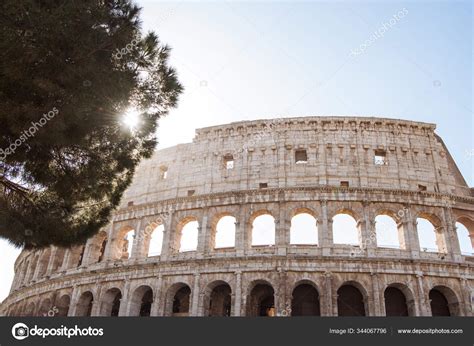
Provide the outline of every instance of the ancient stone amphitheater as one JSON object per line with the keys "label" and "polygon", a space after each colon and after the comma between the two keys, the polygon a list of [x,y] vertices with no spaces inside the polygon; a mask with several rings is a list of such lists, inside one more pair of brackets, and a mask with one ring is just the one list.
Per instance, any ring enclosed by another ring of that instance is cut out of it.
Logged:
{"label": "ancient stone amphitheater", "polygon": [[[474,244],[474,190],[467,185],[441,138],[435,134],[435,124],[390,119],[362,117],[301,117],[269,120],[246,121],[198,129],[193,142],[157,151],[153,158],[142,163],[118,210],[114,214],[109,225],[84,245],[66,249],[53,247],[35,251],[23,251],[15,263],[15,276],[10,295],[0,306],[3,315],[24,316],[281,316],[308,315],[335,316],[404,316],[472,316],[474,296],[474,256],[460,251],[460,229],[465,230],[464,239]],[[422,244],[421,225],[434,244],[431,248]],[[296,230],[295,224],[301,216],[311,221],[307,226]],[[307,241],[297,241],[305,234]]]}

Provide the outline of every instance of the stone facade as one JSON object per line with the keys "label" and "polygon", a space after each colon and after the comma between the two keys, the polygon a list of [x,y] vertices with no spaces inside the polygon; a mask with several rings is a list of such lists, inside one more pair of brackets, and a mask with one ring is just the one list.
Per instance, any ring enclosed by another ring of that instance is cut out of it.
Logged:
{"label": "stone facade", "polygon": [[[10,294],[0,307],[1,314],[22,316],[81,315],[104,316],[175,316],[336,315],[409,315],[418,316],[447,315],[472,316],[474,296],[474,257],[461,253],[456,231],[456,222],[465,225],[474,247],[474,192],[467,185],[442,140],[434,133],[435,125],[401,120],[354,117],[303,117],[240,122],[197,130],[194,142],[157,151],[153,158],[142,163],[109,225],[85,244],[67,249],[53,247],[34,251],[23,251],[15,263],[15,276]],[[309,214],[317,221],[317,244],[291,244],[291,218],[302,213]],[[335,244],[333,240],[333,216],[345,213],[355,219],[359,240],[359,245]],[[378,215],[388,215],[396,222],[400,248],[385,248],[377,246],[375,220]],[[252,246],[253,221],[260,215],[272,215],[275,227],[274,245]],[[217,222],[224,216],[235,216],[235,247],[215,248]],[[423,251],[417,233],[417,218],[429,220],[436,234],[437,251]],[[198,222],[197,247],[192,251],[179,251],[184,226],[192,221]],[[148,256],[153,230],[162,224],[163,233],[161,254]],[[129,247],[124,236],[134,230],[133,244]]]}

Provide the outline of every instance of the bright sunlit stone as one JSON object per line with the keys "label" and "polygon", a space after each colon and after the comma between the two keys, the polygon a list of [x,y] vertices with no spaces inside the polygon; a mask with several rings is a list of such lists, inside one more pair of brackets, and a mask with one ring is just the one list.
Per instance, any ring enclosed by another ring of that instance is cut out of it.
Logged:
{"label": "bright sunlit stone", "polygon": [[140,114],[137,110],[131,109],[125,112],[123,116],[122,121],[125,126],[131,130],[132,130],[136,129],[139,124],[140,120]]}

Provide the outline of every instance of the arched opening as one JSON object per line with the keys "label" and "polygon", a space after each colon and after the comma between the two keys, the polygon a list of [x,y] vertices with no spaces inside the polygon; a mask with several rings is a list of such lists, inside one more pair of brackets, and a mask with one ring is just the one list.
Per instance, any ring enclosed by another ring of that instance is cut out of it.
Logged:
{"label": "arched opening", "polygon": [[435,227],[428,219],[422,218],[417,218],[417,230],[420,247],[421,250],[425,252],[439,252],[439,249]]}
{"label": "arched opening", "polygon": [[274,289],[270,284],[263,282],[258,282],[252,289],[248,301],[248,316],[253,317],[272,317],[276,315],[275,306]]}
{"label": "arched opening", "polygon": [[151,287],[146,285],[144,285],[137,288],[134,292],[131,299],[130,306],[130,311],[129,315],[132,316],[148,317],[151,313],[151,309],[153,301],[153,291]]}
{"label": "arched opening", "polygon": [[227,215],[220,218],[217,223],[215,227],[215,237],[214,248],[228,248],[235,247],[236,218],[229,215]]}
{"label": "arched opening", "polygon": [[431,311],[433,316],[461,316],[460,311],[459,302],[457,298],[455,293],[449,288],[444,286],[435,286],[430,290],[429,295]]}
{"label": "arched opening", "polygon": [[355,245],[359,245],[359,231],[357,225],[357,221],[350,215],[346,213],[339,213],[332,218],[333,239],[333,243],[336,244]]}
{"label": "arched opening", "polygon": [[26,316],[30,317],[35,316],[35,314],[36,306],[34,302],[30,302],[27,306],[25,310],[23,315]]}
{"label": "arched opening", "polygon": [[180,236],[179,248],[179,252],[196,251],[198,243],[199,225],[198,221],[194,219],[189,219],[183,222],[178,229]]}
{"label": "arched opening", "polygon": [[404,293],[399,289],[395,287],[387,287],[384,292],[385,308],[386,312],[386,316],[409,316],[407,301]]}
{"label": "arched opening", "polygon": [[270,245],[270,246],[275,244],[275,221],[273,216],[267,213],[263,214],[256,216],[252,223],[251,242],[251,246],[261,246]]}
{"label": "arched opening", "polygon": [[111,288],[105,292],[101,305],[101,311],[100,316],[110,316],[114,317],[119,316],[119,313],[122,296],[120,289],[116,288]]}
{"label": "arched opening", "polygon": [[53,309],[52,310],[53,307],[50,299],[49,298],[42,300],[38,314],[39,317],[53,317],[55,313]]}
{"label": "arched opening", "polygon": [[318,245],[318,233],[317,222],[316,218],[312,215],[305,212],[296,214],[291,220],[290,235],[290,244],[313,245]]}
{"label": "arched opening", "polygon": [[462,254],[466,256],[474,256],[474,248],[473,243],[474,239],[474,235],[471,236],[468,228],[462,223],[458,221],[455,225],[459,244],[460,248]]}
{"label": "arched opening", "polygon": [[221,281],[217,281],[209,285],[204,294],[205,314],[207,316],[215,316],[226,317],[231,315],[231,289],[229,285],[225,282]]}
{"label": "arched opening", "polygon": [[366,316],[366,312],[364,298],[360,290],[351,284],[344,284],[338,289],[337,294],[337,298],[338,316]]}
{"label": "arched opening", "polygon": [[375,226],[377,246],[384,248],[392,248],[399,249],[400,247],[399,230],[396,221],[391,217],[387,215],[377,215],[375,219]]}
{"label": "arched opening", "polygon": [[64,295],[58,300],[57,305],[57,310],[58,308],[57,316],[61,317],[65,317],[68,316],[69,309],[70,305],[70,296],[68,295]]}
{"label": "arched opening", "polygon": [[80,316],[87,317],[91,316],[93,304],[94,303],[93,294],[89,291],[85,291],[87,292],[82,293],[78,301],[76,309],[76,316]]}
{"label": "arched opening", "polygon": [[[90,244],[90,253],[89,255],[90,263],[96,263],[101,262],[104,260],[106,248],[108,239],[107,237],[107,233],[104,231],[100,231],[93,239]],[[84,262],[84,258],[83,260],[82,258],[84,251],[81,257],[80,263]]]}
{"label": "arched opening", "polygon": [[65,248],[56,248],[56,251],[54,257],[52,258],[51,273],[54,273],[58,271],[61,267],[62,266],[66,250]]}
{"label": "arched opening", "polygon": [[292,294],[291,315],[294,316],[320,316],[320,311],[319,294],[316,288],[312,284],[306,283],[301,283],[295,287]]}
{"label": "arched opening", "polygon": [[44,277],[47,271],[47,270],[51,255],[51,251],[50,248],[48,248],[44,250],[44,252],[40,255],[39,260],[40,261],[36,264],[39,266],[37,274],[37,279]]}
{"label": "arched opening", "polygon": [[189,316],[190,308],[190,301],[191,289],[186,285],[178,289],[173,298],[172,315],[175,316]]}
{"label": "arched opening", "polygon": [[121,242],[121,246],[120,248],[121,252],[120,259],[126,260],[130,258],[132,255],[133,245],[135,237],[135,230],[131,229],[133,230],[130,230],[125,233]]}
{"label": "arched opening", "polygon": [[161,255],[163,239],[164,231],[164,225],[158,225],[152,232],[150,237],[150,241],[148,251],[148,257],[156,256],[160,256]]}

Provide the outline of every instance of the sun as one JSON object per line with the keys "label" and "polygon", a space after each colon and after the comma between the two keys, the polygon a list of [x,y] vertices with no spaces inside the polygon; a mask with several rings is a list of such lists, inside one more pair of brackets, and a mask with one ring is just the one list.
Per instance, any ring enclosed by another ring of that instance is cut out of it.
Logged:
{"label": "sun", "polygon": [[132,130],[136,129],[140,122],[140,114],[137,110],[133,109],[129,109],[123,114],[122,118],[122,122],[125,126],[131,130]]}

